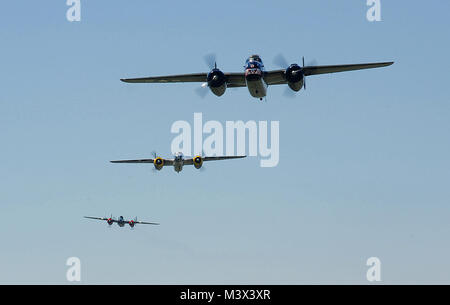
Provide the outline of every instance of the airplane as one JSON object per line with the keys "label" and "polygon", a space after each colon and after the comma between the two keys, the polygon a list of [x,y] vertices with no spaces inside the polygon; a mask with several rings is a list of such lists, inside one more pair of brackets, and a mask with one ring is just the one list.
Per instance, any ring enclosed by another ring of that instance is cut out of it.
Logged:
{"label": "airplane", "polygon": [[[201,88],[208,88],[217,96],[222,96],[228,88],[243,87],[247,87],[250,94],[253,98],[258,98],[262,101],[266,95],[268,86],[273,85],[287,84],[291,90],[287,91],[292,93],[300,91],[302,88],[306,89],[306,83],[305,78],[308,76],[331,73],[383,67],[392,65],[395,62],[384,62],[357,64],[316,66],[316,65],[305,66],[305,61],[303,56],[303,67],[295,63],[289,65],[282,55],[275,57],[274,63],[282,68],[277,70],[266,71],[260,56],[256,55],[252,55],[245,61],[244,72],[234,73],[223,73],[217,66],[214,54],[212,54],[204,57],[211,71],[208,73],[198,73],[138,78],[133,78],[121,79],[121,81],[128,83],[171,83],[194,82],[202,82]],[[207,93],[207,91],[198,91],[200,95],[204,96],[203,92]]]}
{"label": "airplane", "polygon": [[203,162],[208,161],[224,160],[233,159],[244,158],[247,156],[223,156],[207,157],[203,157],[198,155],[193,158],[185,158],[181,152],[176,153],[173,159],[164,159],[160,157],[156,156],[156,153],[154,153],[154,158],[152,159],[128,160],[110,161],[112,163],[153,163],[156,170],[161,170],[165,166],[173,166],[175,171],[178,173],[182,171],[184,165],[194,165],[195,169],[199,169],[203,166]]}
{"label": "airplane", "polygon": [[92,217],[88,216],[84,216],[84,218],[92,219],[97,220],[101,220],[106,221],[109,226],[110,226],[114,223],[118,223],[119,227],[124,227],[126,223],[127,224],[132,228],[137,224],[159,225],[159,223],[148,222],[138,221],[136,216],[134,220],[125,220],[123,216],[120,216],[117,220],[112,217],[112,214],[111,217],[107,218]]}

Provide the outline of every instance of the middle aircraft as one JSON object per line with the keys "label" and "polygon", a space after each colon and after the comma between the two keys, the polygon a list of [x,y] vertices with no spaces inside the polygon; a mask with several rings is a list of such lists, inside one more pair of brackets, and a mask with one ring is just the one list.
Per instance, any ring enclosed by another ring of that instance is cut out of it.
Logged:
{"label": "middle aircraft", "polygon": [[[368,63],[362,64],[337,65],[317,66],[313,65],[305,66],[305,62],[303,57],[303,67],[295,63],[289,65],[283,56],[279,55],[275,58],[274,62],[283,69],[266,71],[259,55],[252,55],[245,61],[244,72],[238,73],[225,73],[218,69],[216,64],[215,55],[211,55],[204,57],[211,71],[208,73],[201,73],[161,76],[141,78],[121,79],[121,81],[129,83],[169,83],[192,82],[203,82],[201,87],[208,88],[217,96],[222,96],[228,88],[243,87],[247,87],[251,96],[261,100],[266,96],[268,85],[274,85],[287,84],[292,91],[287,91],[291,93],[299,91],[307,86],[305,80],[306,76],[348,71],[376,68],[390,66],[393,62]],[[207,91],[202,90],[198,93],[203,96]]]}
{"label": "middle aircraft", "polygon": [[173,159],[164,159],[160,157],[156,156],[156,153],[154,153],[154,158],[152,159],[125,160],[111,161],[109,162],[113,163],[153,163],[156,170],[161,170],[165,166],[173,166],[175,171],[178,173],[182,171],[184,165],[194,165],[195,169],[200,169],[202,166],[204,161],[210,161],[223,160],[243,158],[247,156],[222,156],[208,157],[196,156],[193,158],[185,158],[182,153],[176,153]]}

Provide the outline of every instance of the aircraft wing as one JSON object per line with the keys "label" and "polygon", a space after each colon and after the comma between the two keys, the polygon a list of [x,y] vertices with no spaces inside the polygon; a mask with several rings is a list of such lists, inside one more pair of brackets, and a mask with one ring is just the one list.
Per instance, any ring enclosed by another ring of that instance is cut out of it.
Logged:
{"label": "aircraft wing", "polygon": [[[123,160],[109,161],[112,163],[153,163],[154,161],[154,159],[138,159],[136,160]],[[164,163],[164,165],[173,165],[174,160],[172,159],[163,159]]]}
{"label": "aircraft wing", "polygon": [[109,161],[112,163],[153,163],[154,161],[154,159],[139,159],[137,160],[123,160]]}
{"label": "aircraft wing", "polygon": [[246,87],[246,84],[245,77],[244,73],[225,73],[225,75],[227,78],[227,86],[228,88],[241,87]]}
{"label": "aircraft wing", "polygon": [[[317,66],[305,66],[303,69],[306,77],[307,76],[323,74],[341,72],[377,68],[384,67],[392,65],[395,62],[382,62],[380,63],[352,64],[348,65],[339,65]],[[265,72],[264,79],[268,85],[286,84],[287,82],[285,78],[285,72],[284,68],[279,70],[274,70]]]}
{"label": "aircraft wing", "polygon": [[[92,219],[97,220],[101,220],[105,221],[109,219],[109,218],[93,217],[88,216],[84,216],[84,218]],[[116,222],[116,220],[112,219],[111,220],[115,222]]]}
{"label": "aircraft wing", "polygon": [[140,224],[155,225],[159,225],[159,223],[147,222],[139,221],[135,221],[136,224]]}
{"label": "aircraft wing", "polygon": [[350,71],[377,68],[384,67],[392,65],[395,62],[382,62],[380,63],[372,63],[360,64],[340,65],[318,66],[307,66],[302,69],[305,71],[305,76],[332,73]]}
{"label": "aircraft wing", "polygon": [[140,78],[121,79],[121,81],[129,83],[168,83],[191,82],[206,82],[207,77],[207,73],[195,73],[193,74],[185,74],[165,76],[160,76]]}
{"label": "aircraft wing", "polygon": [[[121,81],[128,83],[172,83],[195,82],[207,82],[207,73],[195,73],[193,74],[186,74],[163,76],[148,77],[142,78],[137,78],[121,79]],[[224,73],[227,79],[227,87],[242,87],[246,86],[245,80],[244,73]]]}
{"label": "aircraft wing", "polygon": [[269,85],[283,84],[287,84],[287,82],[285,76],[285,69],[279,69],[281,70],[276,70],[268,71],[264,73],[264,78],[265,82]]}
{"label": "aircraft wing", "polygon": [[[243,158],[247,157],[245,156],[218,156],[214,157],[202,157],[203,161],[210,161],[225,160]],[[193,158],[188,158],[190,159],[184,159],[183,161],[184,165],[193,165]]]}

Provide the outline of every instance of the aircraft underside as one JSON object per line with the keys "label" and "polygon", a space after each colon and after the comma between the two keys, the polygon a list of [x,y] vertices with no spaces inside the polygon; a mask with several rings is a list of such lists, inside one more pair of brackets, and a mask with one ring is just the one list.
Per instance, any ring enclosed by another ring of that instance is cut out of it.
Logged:
{"label": "aircraft underside", "polygon": [[181,162],[175,162],[174,165],[174,170],[177,172],[181,172],[183,168],[183,163]]}
{"label": "aircraft underside", "polygon": [[260,99],[266,96],[267,92],[267,85],[262,77],[258,79],[252,80],[246,80],[247,87],[251,96],[256,98],[260,98]]}

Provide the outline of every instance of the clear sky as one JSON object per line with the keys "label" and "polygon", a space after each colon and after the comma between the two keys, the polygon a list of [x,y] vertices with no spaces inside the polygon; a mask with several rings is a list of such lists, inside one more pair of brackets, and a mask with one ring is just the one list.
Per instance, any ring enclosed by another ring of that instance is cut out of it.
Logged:
{"label": "clear sky", "polygon": [[[81,258],[83,283],[202,284],[327,284],[366,283],[367,259],[374,256],[381,260],[382,283],[450,283],[450,184],[450,109],[448,15],[450,3],[444,0],[427,1],[382,1],[382,22],[368,22],[366,1],[235,1],[213,5],[211,1],[118,1],[82,0],[81,22],[67,22],[65,1],[3,1],[0,7],[1,62],[0,87],[0,213],[2,220],[0,262],[0,283],[66,283],[66,259],[73,256]],[[276,168],[260,168],[258,158],[209,163],[203,172],[188,166],[178,175],[169,167],[155,174],[151,165],[118,165],[107,162],[114,159],[150,157],[153,149],[167,157],[173,137],[169,130],[175,120],[193,121],[194,112],[202,112],[204,120],[280,121],[280,162]],[[219,67],[225,71],[240,72],[248,55],[258,53],[268,69],[278,68],[271,61],[280,52],[291,62],[316,60],[320,64],[338,64],[395,60],[394,66],[381,69],[308,77],[307,88],[292,99],[283,96],[284,87],[269,87],[267,104],[251,98],[246,88],[229,89],[221,99],[209,94],[204,100],[195,95],[196,84],[162,85],[120,83],[119,78],[208,71],[202,57],[209,52],[217,53]],[[134,231],[81,218],[86,215],[103,217],[112,214],[160,222],[160,226],[139,226]]]}

